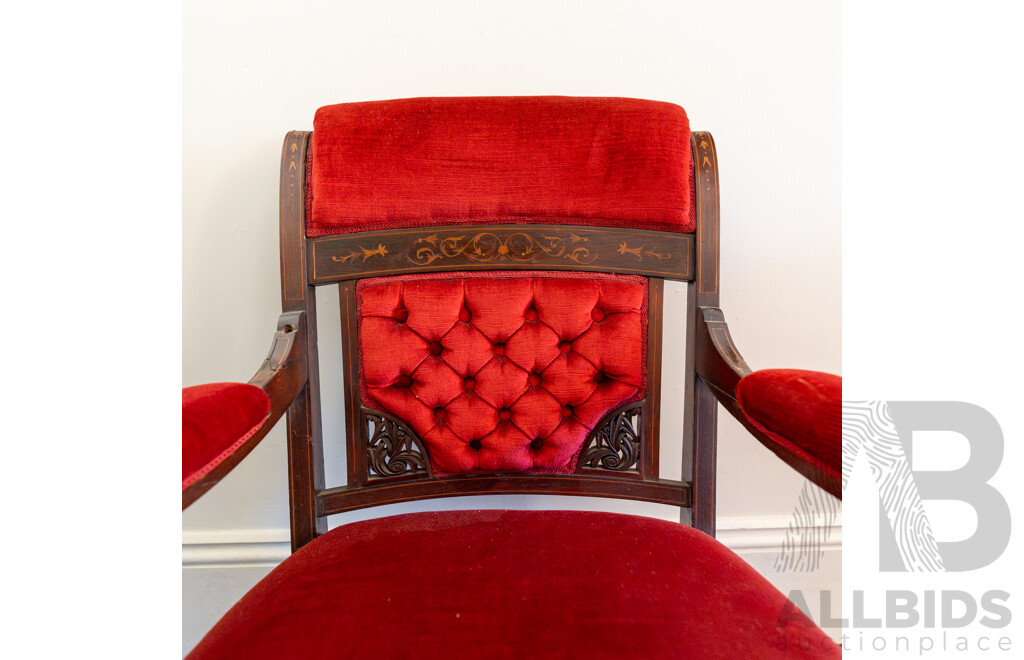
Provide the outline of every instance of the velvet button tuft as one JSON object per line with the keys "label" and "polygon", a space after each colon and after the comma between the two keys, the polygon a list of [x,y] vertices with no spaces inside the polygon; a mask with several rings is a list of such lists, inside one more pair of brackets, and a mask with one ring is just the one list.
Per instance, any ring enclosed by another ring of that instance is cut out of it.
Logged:
{"label": "velvet button tuft", "polygon": [[364,280],[358,290],[358,364],[366,407],[405,420],[430,454],[431,464],[441,474],[561,473],[570,468],[593,429],[587,426],[607,416],[620,401],[640,398],[646,363],[644,317],[638,310],[644,308],[648,282],[637,276],[597,275],[583,282],[567,275],[521,272],[496,282],[492,276],[445,273]]}

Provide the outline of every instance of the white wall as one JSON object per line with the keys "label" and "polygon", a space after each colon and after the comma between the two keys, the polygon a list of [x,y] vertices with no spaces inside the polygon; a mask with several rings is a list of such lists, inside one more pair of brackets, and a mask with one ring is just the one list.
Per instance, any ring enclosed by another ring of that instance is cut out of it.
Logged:
{"label": "white wall", "polygon": [[[815,0],[777,2],[589,2],[441,3],[220,2],[191,0],[184,5],[183,116],[183,385],[248,379],[266,353],[280,308],[277,236],[277,183],[281,140],[288,129],[310,129],[315,108],[330,103],[418,96],[547,94],[639,97],[675,102],[687,109],[693,129],[712,131],[718,146],[722,192],[722,303],[737,343],[752,367],[800,367],[839,373],[841,366],[840,225],[840,3]],[[188,649],[236,595],[283,555],[288,525],[284,432],[278,427],[232,474],[183,514],[184,646]],[[723,537],[765,572],[799,494],[802,480],[723,414],[720,418],[718,524]],[[343,430],[337,312],[334,293],[323,291],[321,328],[323,368],[328,475],[341,475]],[[674,518],[670,507],[611,501],[526,497],[510,499],[515,507],[598,508]],[[339,522],[404,511],[454,507],[509,506],[506,499],[476,498],[391,506],[339,517]],[[816,576],[769,575],[783,590],[807,584],[839,588],[840,563],[833,557]],[[667,331],[668,364],[681,361],[682,321],[677,315],[677,332]],[[682,315],[683,286],[668,291],[669,308]],[[665,395],[679,397],[681,383],[667,370]],[[682,419],[665,418],[666,437],[678,437]],[[838,556],[838,531],[829,554]]]}

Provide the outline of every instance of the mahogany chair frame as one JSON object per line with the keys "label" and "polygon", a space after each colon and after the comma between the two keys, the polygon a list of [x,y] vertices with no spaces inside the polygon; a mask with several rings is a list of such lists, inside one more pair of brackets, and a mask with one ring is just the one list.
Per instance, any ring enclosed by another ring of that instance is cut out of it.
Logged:
{"label": "mahogany chair frame", "polygon": [[[693,132],[691,140],[695,187],[696,232],[689,234],[589,226],[547,225],[477,225],[396,229],[307,238],[305,233],[307,156],[311,132],[291,131],[283,142],[280,188],[280,241],[282,312],[269,356],[251,381],[269,393],[273,406],[267,423],[242,449],[182,496],[185,507],[214,484],[247,454],[287,409],[290,513],[293,552],[327,530],[327,516],[360,508],[427,498],[492,493],[585,495],[639,500],[680,506],[682,521],[714,536],[718,401],[788,464],[801,469],[796,458],[784,455],[747,422],[736,401],[736,384],[750,370],[734,346],[719,303],[719,191],[716,149],[710,132]],[[648,279],[648,333],[646,398],[610,412],[585,441],[576,473],[552,475],[522,474],[471,475],[432,478],[426,447],[399,418],[363,406],[360,397],[356,297],[356,284],[360,278],[410,273],[476,270],[570,270],[641,275]],[[688,281],[688,317],[682,482],[659,477],[659,445],[663,296],[664,279]],[[342,319],[348,484],[329,488],[325,486],[318,355],[315,286],[338,284]]]}

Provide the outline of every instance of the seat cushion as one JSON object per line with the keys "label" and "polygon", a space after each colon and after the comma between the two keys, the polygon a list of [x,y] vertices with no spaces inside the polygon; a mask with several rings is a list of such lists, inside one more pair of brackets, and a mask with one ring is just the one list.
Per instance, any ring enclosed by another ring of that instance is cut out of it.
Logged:
{"label": "seat cushion", "polygon": [[213,383],[182,389],[182,490],[198,481],[226,459],[241,446],[260,428],[270,412],[271,405],[268,396],[261,388],[246,383]]}
{"label": "seat cushion", "polygon": [[821,485],[826,481],[842,483],[842,378],[836,375],[812,371],[788,369],[769,369],[751,373],[741,379],[737,387],[737,401],[750,422],[777,444],[780,450],[803,461],[810,468],[805,472]]}
{"label": "seat cushion", "polygon": [[459,98],[420,98],[341,104],[322,107],[316,112],[310,152],[307,197],[307,235],[313,237],[360,231],[445,224],[512,223],[578,224],[629,227],[679,232],[694,232],[690,180],[691,174],[690,129],[684,109],[669,103],[622,98],[564,97],[463,97]]}
{"label": "seat cushion", "polygon": [[641,399],[645,393],[647,282],[644,277],[603,274],[497,272],[399,276],[361,280],[357,286],[363,405],[385,411],[405,421],[426,445],[435,475],[496,472],[573,472],[584,441],[602,418],[623,404]]}
{"label": "seat cushion", "polygon": [[712,538],[692,528],[660,520],[609,513],[495,510],[407,514],[350,524],[335,529],[299,550],[262,580],[223,617],[194,650],[189,658],[545,658],[697,658],[705,659],[841,657],[837,648],[808,618],[792,610],[784,596],[741,559]]}

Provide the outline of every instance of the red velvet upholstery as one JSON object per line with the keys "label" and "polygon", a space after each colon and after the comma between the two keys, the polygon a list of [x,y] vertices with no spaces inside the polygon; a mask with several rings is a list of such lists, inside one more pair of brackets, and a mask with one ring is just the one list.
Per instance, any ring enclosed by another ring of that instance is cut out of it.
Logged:
{"label": "red velvet upholstery", "polygon": [[357,286],[363,404],[392,414],[407,422],[426,444],[436,475],[475,472],[572,472],[584,440],[601,418],[622,404],[641,398],[645,392],[647,287],[645,278],[633,276],[494,272],[410,276],[361,280]]}
{"label": "red velvet upholstery", "polygon": [[213,383],[182,389],[182,490],[203,477],[232,454],[262,426],[270,411],[271,405],[267,394],[260,388],[252,385],[239,383]]}
{"label": "red velvet upholstery", "polygon": [[387,228],[472,223],[537,223],[618,226],[691,233],[695,226],[691,198],[691,164],[689,120],[681,107],[669,103],[623,98],[564,97],[466,97],[462,98],[420,98],[332,105],[318,109],[314,120],[307,199],[307,235],[311,237]]}
{"label": "red velvet upholstery", "polygon": [[822,472],[830,479],[842,480],[842,377],[819,372],[787,369],[773,369],[754,372],[742,378],[737,387],[737,401],[750,422],[786,451],[799,457],[809,465]]}
{"label": "red velvet upholstery", "polygon": [[399,515],[341,526],[312,542],[283,562],[234,606],[190,654],[189,659],[338,658],[679,658],[707,660],[837,658],[840,650],[809,619],[791,609],[784,595],[726,547],[691,527],[649,518],[603,513],[555,511],[461,511]]}

